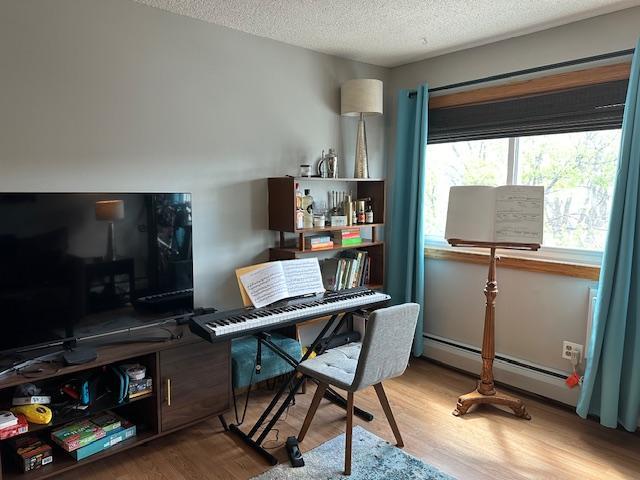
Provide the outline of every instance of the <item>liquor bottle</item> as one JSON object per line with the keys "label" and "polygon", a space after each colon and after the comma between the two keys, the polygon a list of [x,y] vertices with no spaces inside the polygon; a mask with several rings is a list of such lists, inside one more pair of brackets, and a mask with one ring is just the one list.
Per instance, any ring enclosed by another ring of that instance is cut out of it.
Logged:
{"label": "liquor bottle", "polygon": [[357,203],[357,223],[360,224],[365,224],[366,220],[365,205],[365,201],[363,200],[358,200]]}
{"label": "liquor bottle", "polygon": [[370,224],[374,223],[373,216],[373,212],[371,203],[370,201],[367,205],[365,213],[365,223]]}
{"label": "liquor bottle", "polygon": [[304,217],[304,228],[313,228],[313,198],[310,193],[310,189],[305,189],[305,194],[302,198],[302,209]]}
{"label": "liquor bottle", "polygon": [[295,187],[296,187],[295,193],[296,201],[296,229],[300,229],[304,228],[304,214],[302,208],[302,194],[299,189],[299,183],[296,183]]}
{"label": "liquor bottle", "polygon": [[301,211],[302,207],[302,194],[299,188],[299,183],[296,183],[295,185],[296,191],[295,189],[296,205],[296,209]]}

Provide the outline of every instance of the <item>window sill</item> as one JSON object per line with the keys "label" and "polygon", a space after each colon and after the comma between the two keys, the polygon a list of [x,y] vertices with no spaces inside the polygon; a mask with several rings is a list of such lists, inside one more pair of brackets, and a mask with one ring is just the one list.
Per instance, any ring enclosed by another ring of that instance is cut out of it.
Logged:
{"label": "window sill", "polygon": [[[595,281],[599,280],[600,269],[599,265],[544,259],[528,258],[521,256],[505,254],[498,252],[498,266],[508,268],[533,272],[561,275],[577,278]],[[425,250],[425,258],[431,259],[453,261],[486,265],[488,264],[488,253],[481,253],[476,251],[447,248],[427,247]]]}

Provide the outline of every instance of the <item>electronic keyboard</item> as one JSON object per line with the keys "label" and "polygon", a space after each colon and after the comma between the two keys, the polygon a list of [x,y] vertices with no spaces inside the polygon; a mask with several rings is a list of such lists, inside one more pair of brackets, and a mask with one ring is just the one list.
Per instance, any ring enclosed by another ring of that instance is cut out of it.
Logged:
{"label": "electronic keyboard", "polygon": [[189,320],[191,332],[211,342],[216,342],[282,327],[321,317],[353,311],[364,308],[375,308],[386,305],[391,298],[386,294],[369,289],[364,287],[334,292],[328,292],[312,296],[281,301],[266,307],[258,308],[248,307],[239,309],[194,316]]}

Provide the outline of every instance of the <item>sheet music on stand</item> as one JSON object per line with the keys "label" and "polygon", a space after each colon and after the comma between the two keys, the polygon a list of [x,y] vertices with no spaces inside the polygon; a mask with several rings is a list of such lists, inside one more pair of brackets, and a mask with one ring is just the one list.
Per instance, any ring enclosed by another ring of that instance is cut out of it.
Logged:
{"label": "sheet music on stand", "polygon": [[512,409],[516,416],[527,419],[531,418],[522,400],[497,390],[494,383],[493,364],[495,356],[495,316],[496,298],[498,293],[496,271],[496,250],[500,248],[520,250],[537,250],[542,242],[543,232],[544,187],[536,186],[509,185],[498,187],[474,186],[451,187],[450,192],[445,237],[452,246],[465,246],[489,249],[487,281],[483,290],[486,298],[482,348],[482,369],[477,387],[474,391],[460,396],[453,414],[457,416],[465,415],[471,406],[478,404],[492,404],[506,406]]}
{"label": "sheet music on stand", "polygon": [[501,243],[541,244],[543,235],[544,187],[538,186],[508,185],[499,187],[477,186],[455,186],[450,189],[445,238],[450,241],[463,241],[467,243]]}
{"label": "sheet music on stand", "polygon": [[239,277],[254,307],[260,308],[278,301],[288,298],[325,292],[318,259],[315,257],[309,258],[271,262],[258,269],[251,271]]}

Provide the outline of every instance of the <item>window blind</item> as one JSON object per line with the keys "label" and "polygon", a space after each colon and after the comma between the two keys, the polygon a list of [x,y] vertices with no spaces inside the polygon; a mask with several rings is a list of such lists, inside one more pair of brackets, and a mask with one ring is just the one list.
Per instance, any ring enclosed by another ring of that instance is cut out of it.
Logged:
{"label": "window blind", "polygon": [[473,105],[466,105],[429,109],[428,143],[439,143],[459,141],[510,137],[592,130],[621,128],[628,80],[618,80],[559,91]]}

